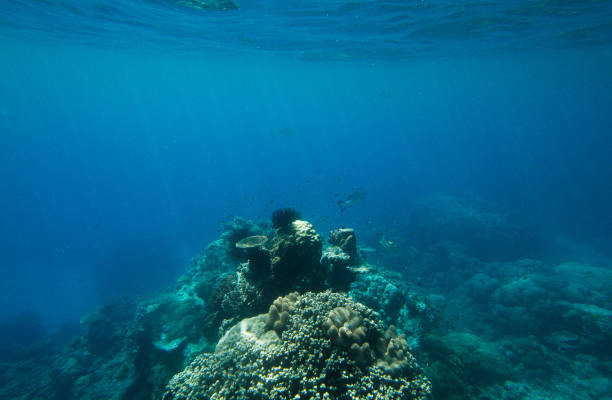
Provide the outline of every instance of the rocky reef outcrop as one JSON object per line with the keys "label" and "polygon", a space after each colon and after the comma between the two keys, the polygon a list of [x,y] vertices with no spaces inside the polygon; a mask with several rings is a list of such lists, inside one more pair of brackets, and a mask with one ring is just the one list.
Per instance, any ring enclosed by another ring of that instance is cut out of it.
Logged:
{"label": "rocky reef outcrop", "polygon": [[278,228],[268,241],[263,235],[245,237],[236,243],[243,252],[247,260],[238,267],[235,273],[227,276],[217,285],[207,303],[213,317],[209,317],[210,327],[219,326],[221,334],[230,326],[243,318],[264,312],[266,308],[276,297],[293,291],[300,292],[323,290],[325,286],[326,270],[320,261],[322,250],[322,239],[309,222],[301,220],[286,220],[292,216],[286,211],[277,216]]}
{"label": "rocky reef outcrop", "polygon": [[[412,325],[398,314],[384,323],[397,323],[399,334],[392,329],[384,330],[378,314],[343,295],[326,292],[314,294],[308,291],[323,291],[331,287],[329,264],[321,263],[323,241],[309,222],[293,219],[275,229],[269,221],[259,223],[237,218],[225,224],[220,238],[208,245],[201,256],[194,258],[187,270],[171,288],[156,296],[142,300],[119,300],[85,316],[82,321],[82,332],[63,348],[43,343],[9,360],[0,359],[0,397],[13,399],[70,400],[116,399],[145,400],[161,400],[171,377],[183,370],[183,376],[196,370],[185,369],[197,356],[199,361],[209,358],[222,362],[205,365],[220,379],[228,379],[222,385],[244,385],[247,379],[259,384],[252,391],[270,394],[271,398],[284,398],[280,393],[297,393],[295,389],[304,377],[311,379],[304,390],[314,398],[344,398],[342,393],[365,399],[369,393],[377,393],[380,398],[426,398],[430,390],[408,347],[421,332]],[[400,289],[372,268],[346,264],[353,277],[347,283],[352,293],[381,311],[397,297],[394,290],[380,291],[381,286]],[[349,261],[354,233],[344,229],[342,247],[334,245]],[[338,341],[326,324],[327,319],[340,321],[345,313],[338,310],[348,310],[349,318],[338,326]],[[290,220],[291,213],[285,213],[280,222]],[[412,302],[402,296],[404,309]],[[258,380],[262,371],[266,381]]]}
{"label": "rocky reef outcrop", "polygon": [[328,272],[328,276],[327,281],[329,286],[337,290],[347,291],[350,284],[355,278],[355,274],[349,267],[357,265],[357,242],[354,230],[349,228],[343,228],[330,231],[328,242],[331,244],[325,249],[321,258],[321,262],[326,268]]}
{"label": "rocky reef outcrop", "polygon": [[[384,332],[382,324],[373,311],[343,295],[327,291],[320,293],[307,293],[294,298],[281,335],[266,322],[270,316],[266,314],[243,320],[226,332],[219,342],[214,353],[198,356],[189,366],[170,381],[164,400],[179,400],[211,398],[218,399],[294,399],[299,398],[322,399],[427,399],[430,395],[430,385],[405,344],[396,336]],[[354,348],[357,343],[368,351],[368,357],[355,355]]]}

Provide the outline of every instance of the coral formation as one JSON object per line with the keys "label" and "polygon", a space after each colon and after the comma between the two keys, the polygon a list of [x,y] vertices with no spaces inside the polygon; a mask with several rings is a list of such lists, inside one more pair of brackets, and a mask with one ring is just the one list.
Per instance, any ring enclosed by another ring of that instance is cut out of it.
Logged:
{"label": "coral formation", "polygon": [[410,357],[412,357],[408,350],[409,348],[404,335],[398,335],[395,326],[391,325],[385,332],[385,338],[384,345],[381,350],[381,355],[377,361],[377,366],[392,375],[397,374],[397,372],[401,370],[406,363],[410,362]]}
{"label": "coral formation", "polygon": [[[195,259],[173,287],[162,294],[147,300],[111,304],[83,318],[83,333],[64,349],[51,348],[47,343],[21,351],[17,361],[0,360],[0,397],[15,399],[142,399],[161,400],[170,377],[183,369],[199,354],[213,350],[216,337],[222,337],[216,347],[217,357],[237,363],[227,371],[246,378],[252,372],[253,379],[269,389],[279,389],[268,398],[284,398],[281,393],[298,393],[303,377],[312,377],[303,390],[314,398],[328,393],[329,398],[367,398],[368,392],[379,393],[381,398],[423,398],[428,390],[428,383],[418,371],[411,356],[400,362],[399,372],[388,371],[383,362],[391,362],[399,354],[394,343],[385,335],[374,313],[342,296],[330,293],[317,295],[285,294],[295,290],[326,287],[326,272],[320,263],[322,240],[307,221],[292,221],[291,229],[274,231],[269,224],[237,218],[224,226],[226,230]],[[367,363],[345,346],[334,343],[326,334],[325,323],[330,312],[337,307],[346,307],[359,313],[367,337],[360,344],[371,347],[374,355]],[[254,266],[250,248],[240,249],[235,245],[242,239],[256,235],[268,237],[268,247],[254,245],[252,249],[265,250],[268,260],[275,259],[275,275],[270,265],[259,274],[251,273]],[[269,362],[265,381],[260,380],[258,367],[248,362]],[[270,349],[271,355],[261,354],[255,347]],[[284,389],[283,381],[290,382],[291,389]],[[287,268],[287,276],[281,274],[281,268]],[[283,297],[270,305],[279,294]],[[260,387],[251,390],[258,392],[265,390]],[[27,378],[21,371],[28,368]]]}
{"label": "coral formation", "polygon": [[235,244],[248,237],[255,236],[264,236],[268,237],[274,233],[268,223],[258,223],[239,217],[235,217],[234,219],[223,224],[223,231],[218,241],[220,246],[224,249],[222,254],[218,254],[222,259],[227,258],[234,262],[244,262],[247,258],[244,250],[236,246]]}
{"label": "coral formation", "polygon": [[379,312],[385,323],[396,326],[401,330],[414,336],[413,343],[426,325],[435,318],[424,299],[412,290],[412,288],[404,282],[399,274],[388,271],[383,271],[373,266],[367,267],[363,266],[357,270],[356,279],[351,283],[349,295],[356,300]]}
{"label": "coral formation", "polygon": [[299,291],[316,290],[321,290],[324,286],[325,272],[320,263],[322,252],[322,240],[309,222],[301,220],[291,222],[292,229],[280,232],[271,240],[270,251],[271,265],[270,269],[271,279],[274,283],[275,296],[284,292],[295,290]]}
{"label": "coral formation", "polygon": [[235,245],[237,248],[244,249],[249,249],[258,248],[266,243],[268,239],[266,236],[260,235],[256,235],[252,236],[249,236],[238,241]]}
{"label": "coral formation", "polygon": [[363,324],[363,319],[359,312],[349,307],[337,307],[329,313],[325,326],[328,335],[334,343],[348,349],[349,355],[360,365],[367,365],[376,359],[376,365],[384,371],[392,375],[395,374],[411,361],[407,343],[404,336],[398,336],[395,328],[392,324],[385,332],[383,336],[378,336],[374,338],[368,334],[367,328]]}
{"label": "coral formation", "polygon": [[349,265],[354,265],[357,261],[357,242],[355,233],[352,228],[340,228],[342,229],[331,230],[328,241],[331,245],[339,247],[345,253],[349,256]]}
{"label": "coral formation", "polygon": [[261,280],[269,275],[270,261],[269,251],[262,246],[269,240],[266,236],[260,235],[256,235],[254,236],[250,236],[243,239],[236,243],[236,247],[245,251],[248,259],[248,264],[245,270],[245,274],[253,281]]}
{"label": "coral formation", "polygon": [[293,304],[298,300],[298,292],[292,292],[286,296],[277,298],[270,307],[267,316],[266,323],[266,327],[275,330],[279,335],[287,325],[289,318],[289,314],[293,308]]}
{"label": "coral formation", "polygon": [[350,265],[350,256],[346,253],[338,246],[330,246],[324,250],[321,260],[322,264],[328,265],[333,268],[344,269]]}
{"label": "coral formation", "polygon": [[355,274],[349,267],[351,263],[350,256],[337,246],[330,246],[324,250],[321,259],[322,266],[324,266],[328,273],[327,283],[332,289],[345,291],[349,289],[350,284],[355,278]]}
{"label": "coral formation", "polygon": [[[552,266],[534,260],[524,259],[512,262],[474,263],[454,275],[467,274],[472,275],[445,297],[444,301],[438,303],[444,323],[423,337],[421,349],[428,359],[426,373],[432,380],[436,397],[459,399],[470,399],[476,396],[496,398],[565,398],[564,392],[586,399],[598,399],[600,391],[612,387],[611,383],[600,385],[601,370],[610,375],[612,352],[612,309],[609,304],[612,293],[612,273],[610,269],[575,263],[568,263]],[[482,378],[475,382],[473,376]]]}
{"label": "coral formation", "polygon": [[[324,288],[325,278],[325,271],[320,263],[322,240],[309,222],[298,220],[290,223],[293,229],[278,230],[269,241],[264,235],[246,237],[237,242],[241,250],[247,252],[247,262],[241,264],[234,274],[219,283],[208,302],[210,314],[208,318],[209,326],[221,327],[221,334],[228,328],[242,318],[264,312],[267,304],[280,295],[293,291],[317,290]],[[264,243],[270,247],[264,247]]]}
{"label": "coral formation", "polygon": [[345,296],[327,291],[320,293],[307,293],[298,297],[289,312],[290,316],[280,337],[266,323],[267,315],[250,318],[241,322],[226,333],[213,354],[202,354],[182,372],[178,374],[170,381],[164,400],[180,400],[210,398],[219,400],[243,398],[260,399],[296,399],[300,398],[325,399],[428,399],[430,394],[430,385],[411,355],[403,348],[401,353],[405,361],[392,377],[373,360],[358,364],[349,354],[349,349],[329,339],[326,323],[331,314],[338,322],[347,318],[346,312],[334,312],[340,308],[350,310],[348,321],[359,320],[368,340],[377,341],[386,345],[388,354],[401,354],[394,350],[397,345],[386,338],[381,325],[373,311]]}
{"label": "coral formation", "polygon": [[369,343],[365,341],[367,329],[362,324],[363,321],[360,313],[348,307],[338,307],[329,312],[325,326],[328,336],[338,345],[347,348],[351,357],[360,365],[366,365],[373,361],[375,357],[374,352]]}

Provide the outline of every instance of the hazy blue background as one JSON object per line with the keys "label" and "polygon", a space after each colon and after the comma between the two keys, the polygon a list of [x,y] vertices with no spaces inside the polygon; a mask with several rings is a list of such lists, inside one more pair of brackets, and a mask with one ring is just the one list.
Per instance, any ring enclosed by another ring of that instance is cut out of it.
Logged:
{"label": "hazy blue background", "polygon": [[[29,309],[41,313],[48,327],[76,318],[116,295],[147,293],[168,286],[216,234],[221,222],[233,215],[264,219],[278,206],[295,206],[324,234],[330,226],[353,225],[364,238],[376,231],[401,228],[414,201],[440,192],[483,199],[531,228],[544,238],[546,250],[539,254],[554,259],[578,259],[605,264],[612,254],[612,161],[612,46],[600,38],[593,43],[548,46],[532,34],[529,45],[511,48],[518,34],[483,52],[478,40],[453,43],[432,53],[406,43],[403,53],[365,48],[363,55],[344,53],[360,43],[337,49],[322,39],[313,52],[274,51],[272,43],[292,47],[264,36],[263,45],[241,48],[226,52],[188,48],[164,42],[115,46],[118,39],[83,35],[66,29],[51,40],[27,30],[4,28],[0,37],[0,281],[1,319]],[[364,203],[341,214],[335,201],[356,189],[368,193]],[[186,26],[205,16],[180,10],[187,16]],[[289,30],[298,38],[309,33]],[[260,34],[252,23],[251,37]],[[120,28],[116,37],[131,33]]]}

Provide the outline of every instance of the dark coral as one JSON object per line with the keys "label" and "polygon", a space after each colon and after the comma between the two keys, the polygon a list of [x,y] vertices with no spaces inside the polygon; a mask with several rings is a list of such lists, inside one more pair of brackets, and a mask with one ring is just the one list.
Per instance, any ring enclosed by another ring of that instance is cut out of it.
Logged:
{"label": "dark coral", "polygon": [[269,275],[270,267],[270,255],[268,250],[263,246],[268,240],[267,236],[259,235],[246,237],[237,243],[236,242],[236,247],[244,251],[248,259],[247,267],[245,270],[245,274],[250,280],[254,281],[261,280]]}
{"label": "dark coral", "polygon": [[347,291],[355,278],[355,273],[348,267],[356,265],[358,261],[357,252],[357,243],[355,234],[353,229],[349,228],[342,228],[340,229],[332,230],[328,240],[331,246],[326,248],[321,259],[321,263],[327,268],[328,272],[327,280],[330,287],[336,290]]}
{"label": "dark coral", "polygon": [[292,227],[290,231],[279,232],[272,241],[270,251],[271,259],[271,279],[273,283],[272,292],[275,296],[294,290],[301,292],[311,290],[320,290],[324,289],[325,272],[320,262],[322,251],[322,240],[308,221],[296,220],[291,223]]}
{"label": "dark coral", "polygon": [[272,222],[274,228],[284,230],[291,228],[291,223],[301,218],[300,212],[295,209],[291,208],[282,208],[274,211],[271,218]]}
{"label": "dark coral", "polygon": [[269,226],[239,217],[235,217],[232,221],[227,222],[223,224],[223,232],[220,237],[226,249],[228,257],[235,262],[244,262],[247,258],[243,249],[236,246],[236,244],[247,237],[267,235],[269,234]]}
{"label": "dark coral", "polygon": [[355,233],[352,228],[342,228],[340,229],[332,230],[328,240],[331,245],[337,246],[343,250],[350,258],[349,265],[355,265],[357,261],[357,242]]}
{"label": "dark coral", "polygon": [[354,281],[356,274],[349,268],[350,264],[350,256],[337,246],[329,246],[323,253],[321,260],[321,264],[326,268],[328,276],[327,281],[328,285],[335,290],[346,291],[350,288],[350,284]]}
{"label": "dark coral", "polygon": [[238,319],[265,311],[266,307],[277,297],[292,291],[322,290],[325,286],[325,272],[320,263],[322,244],[321,238],[307,221],[296,220],[291,223],[292,230],[279,230],[266,244],[269,248],[263,246],[264,238],[252,239],[247,238],[245,242],[254,242],[258,245],[244,247],[244,242],[239,245],[249,259],[240,265],[230,280],[226,280],[214,293],[222,298],[209,303],[210,312],[214,315],[208,322],[221,327],[220,334]]}

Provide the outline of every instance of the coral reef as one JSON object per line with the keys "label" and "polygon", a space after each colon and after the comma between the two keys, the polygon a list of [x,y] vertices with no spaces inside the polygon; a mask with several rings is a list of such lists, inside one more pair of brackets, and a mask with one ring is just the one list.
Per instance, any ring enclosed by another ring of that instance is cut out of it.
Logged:
{"label": "coral reef", "polygon": [[331,245],[324,250],[321,259],[321,263],[328,271],[327,283],[332,289],[344,291],[348,290],[351,282],[355,279],[355,273],[348,267],[353,266],[357,263],[357,250],[356,237],[353,229],[347,228],[331,230],[328,241]]}
{"label": "coral reef", "polygon": [[443,242],[451,242],[459,244],[465,247],[470,255],[476,256],[482,260],[510,260],[527,255],[534,255],[540,241],[526,223],[519,223],[480,199],[466,198],[445,194],[437,194],[421,199],[410,211],[408,224],[413,233],[411,237],[412,244],[424,251],[431,246],[435,246]]}
{"label": "coral reef", "polygon": [[328,272],[327,282],[330,287],[336,290],[345,291],[350,287],[350,283],[355,279],[355,274],[349,267],[351,263],[350,256],[337,246],[332,246],[324,249],[321,259],[321,264]]}
{"label": "coral reef", "polygon": [[[278,296],[294,291],[320,290],[324,288],[326,273],[320,262],[322,243],[321,238],[307,221],[296,220],[290,223],[292,229],[279,229],[269,241],[263,236],[252,236],[241,239],[238,246],[247,253],[248,260],[240,265],[234,274],[225,277],[223,281],[219,282],[207,304],[210,314],[207,318],[211,328],[220,327],[219,334],[223,334],[227,328],[243,318],[264,312],[267,305]],[[209,329],[210,333],[217,329]]]}
{"label": "coral reef", "polygon": [[355,233],[352,228],[340,228],[342,229],[331,230],[328,241],[331,245],[339,247],[345,253],[349,256],[349,265],[355,265],[357,261],[357,241]]}
{"label": "coral reef", "polygon": [[369,342],[365,341],[367,329],[363,324],[363,320],[359,312],[349,307],[337,307],[329,312],[325,327],[327,330],[327,334],[332,340],[336,344],[348,349],[350,356],[361,365],[366,365],[373,361],[375,356]]}
{"label": "coral reef", "polygon": [[[235,264],[237,262],[243,262],[247,260],[246,254],[244,250],[235,245],[246,237],[263,236],[269,237],[274,233],[268,223],[262,222],[256,223],[251,220],[244,219],[236,216],[234,219],[223,224],[223,231],[218,241],[221,242],[217,245],[223,250],[217,254],[223,260],[227,259]],[[208,253],[205,253],[208,263],[214,265],[218,263],[218,260],[212,259]]]}
{"label": "coral reef", "polygon": [[259,248],[267,242],[268,238],[262,235],[256,235],[252,236],[249,236],[237,242],[235,245],[237,248],[249,250]]}
{"label": "coral reef", "polygon": [[266,327],[275,330],[279,334],[285,329],[289,319],[289,314],[293,308],[293,304],[298,300],[298,292],[293,292],[286,296],[277,298],[270,307],[267,316],[266,323]]}
{"label": "coral reef", "polygon": [[391,375],[395,375],[403,368],[406,363],[410,362],[410,357],[413,357],[409,352],[409,347],[405,335],[398,335],[396,331],[395,326],[391,325],[385,332],[385,338],[384,345],[381,350],[381,355],[377,362],[377,366]]}
{"label": "coral reef", "polygon": [[372,359],[369,363],[356,364],[344,345],[340,345],[329,339],[326,323],[331,314],[335,318],[340,315],[332,311],[342,308],[353,310],[353,316],[350,320],[357,318],[366,333],[365,338],[385,344],[389,349],[389,343],[374,312],[342,295],[328,292],[310,293],[299,296],[293,304],[286,326],[279,338],[275,330],[266,328],[267,314],[244,320],[229,330],[220,341],[214,354],[202,354],[190,365],[170,381],[164,400],[257,398],[274,399],[314,398],[323,399],[424,399],[429,398],[430,390],[429,382],[421,373],[413,357],[403,349],[404,361],[395,376],[391,376]]}
{"label": "coral reef", "polygon": [[236,247],[244,250],[248,259],[248,264],[245,272],[248,277],[253,281],[259,280],[269,275],[270,263],[270,256],[268,250],[263,247],[268,240],[267,236],[259,235],[254,236],[250,236],[243,239],[236,243]]}
{"label": "coral reef", "polygon": [[[325,269],[320,263],[322,241],[310,224],[304,221],[293,221],[291,229],[274,231],[269,224],[237,218],[227,224],[219,239],[208,245],[202,255],[192,260],[188,269],[169,290],[151,299],[115,302],[86,316],[82,321],[83,332],[63,349],[44,343],[19,350],[18,358],[0,360],[0,397],[23,400],[34,398],[44,400],[83,400],[104,399],[160,400],[171,377],[186,367],[197,355],[212,351],[217,337],[223,336],[216,347],[218,353],[239,355],[233,343],[243,342],[248,332],[252,332],[259,345],[273,346],[275,360],[284,365],[284,352],[289,352],[297,360],[294,385],[309,371],[316,375],[308,389],[311,393],[332,393],[336,396],[346,393],[365,398],[369,388],[391,388],[386,397],[413,398],[409,392],[426,393],[428,383],[418,374],[411,356],[403,362],[396,349],[407,349],[385,335],[373,314],[342,296],[328,294],[321,298],[285,294],[292,291],[325,286]],[[372,347],[375,358],[369,364],[356,362],[349,348],[332,343],[324,326],[329,313],[336,307],[348,307],[359,312],[367,332],[365,343]],[[272,267],[262,269],[263,274],[253,273],[252,249],[265,251],[269,260],[275,257],[276,275],[272,275]],[[236,246],[239,241],[254,235],[270,238],[264,245]],[[303,359],[298,357],[305,357],[320,367],[327,365],[325,371],[298,367]],[[306,353],[297,354],[302,343],[310,349],[321,349],[323,353],[309,358]],[[383,362],[393,363],[394,357],[400,360],[398,373],[389,370]],[[324,382],[333,382],[328,389],[313,385]],[[287,278],[280,272],[280,267],[288,268]],[[279,294],[283,297],[270,305]],[[348,375],[336,377],[348,370]],[[267,311],[258,317],[248,318]]]}
{"label": "coral reef", "polygon": [[423,334],[424,330],[430,327],[436,319],[436,314],[433,308],[428,307],[425,297],[415,292],[413,288],[400,278],[399,274],[371,266],[363,265],[356,269],[356,278],[350,285],[349,295],[355,300],[364,304],[378,312],[385,323],[389,325],[393,325],[401,331],[409,336],[408,340],[411,346],[418,346],[419,339]]}
{"label": "coral reef", "polygon": [[346,270],[351,264],[349,255],[343,251],[340,247],[336,246],[330,246],[325,249],[322,254],[321,263],[335,269],[342,270]]}
{"label": "coral reef", "polygon": [[[8,340],[0,354],[0,398],[55,400],[129,399],[133,400],[253,398],[272,399],[429,398],[429,377],[436,398],[455,400],[480,398],[505,399],[572,398],[610,400],[612,365],[612,274],[610,268],[576,263],[549,264],[529,259],[506,262],[486,262],[475,257],[469,248],[447,239],[410,252],[416,255],[400,265],[395,272],[350,256],[354,231],[343,229],[330,232],[330,245],[322,250],[322,240],[308,221],[295,220],[283,229],[273,229],[270,222],[258,223],[238,218],[224,225],[226,230],[198,256],[171,289],[147,300],[119,300],[83,317],[79,335],[64,347],[44,341],[39,343],[36,319],[19,320],[15,327],[32,326],[35,337],[10,342],[13,325],[4,325]],[[467,219],[495,224],[496,217],[477,217],[463,209]],[[417,367],[413,354],[424,360],[424,372]],[[332,289],[348,293],[304,293]]]}
{"label": "coral reef", "polygon": [[322,252],[322,240],[309,222],[301,220],[291,222],[292,229],[278,234],[271,240],[270,251],[271,265],[270,269],[271,279],[274,283],[272,288],[276,295],[292,291],[320,290],[324,288],[325,272],[320,263]]}
{"label": "coral reef", "polygon": [[601,375],[612,373],[612,332],[610,300],[612,296],[612,273],[610,269],[576,263],[565,263],[551,267],[536,260],[525,259],[512,262],[478,263],[468,269],[473,275],[438,302],[441,324],[424,337],[421,349],[428,360],[426,373],[432,379],[435,396],[453,399],[467,399],[479,396],[498,398],[564,398],[567,392],[577,398],[600,399],[600,391],[610,387],[611,383],[602,384]]}

